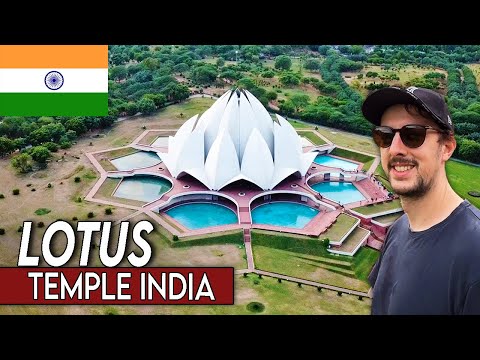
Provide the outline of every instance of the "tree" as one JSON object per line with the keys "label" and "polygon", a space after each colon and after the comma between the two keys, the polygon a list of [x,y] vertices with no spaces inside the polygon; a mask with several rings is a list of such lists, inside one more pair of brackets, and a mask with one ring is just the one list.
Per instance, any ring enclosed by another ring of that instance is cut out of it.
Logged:
{"label": "tree", "polygon": [[213,83],[216,79],[218,74],[217,75],[217,70],[211,65],[203,65],[196,67],[192,72],[192,79],[195,83],[203,85],[208,85]]}
{"label": "tree", "polygon": [[216,66],[220,68],[224,66],[225,64],[225,59],[221,57],[219,57],[216,62]]}
{"label": "tree", "polygon": [[279,57],[278,55],[275,61],[275,67],[276,69],[289,70],[291,67],[292,63],[291,58],[285,55],[280,55]]}
{"label": "tree", "polygon": [[39,163],[44,164],[45,164],[47,160],[50,156],[51,155],[49,150],[44,146],[36,146],[31,149],[30,152],[32,159]]}
{"label": "tree", "polygon": [[14,141],[4,136],[1,136],[0,139],[0,157],[4,156],[8,154],[9,154],[15,150],[15,145]]}
{"label": "tree", "polygon": [[332,47],[328,45],[321,45],[319,46],[318,47],[318,52],[322,55],[327,55],[328,50]]}
{"label": "tree", "polygon": [[69,119],[65,124],[65,128],[68,130],[74,130],[77,135],[81,135],[85,133],[87,131],[87,127],[84,121],[84,117],[76,117]]}
{"label": "tree", "polygon": [[314,59],[307,59],[304,66],[306,68],[304,69],[313,70],[318,70],[320,67],[320,63],[318,60]]}
{"label": "tree", "polygon": [[32,170],[32,158],[29,154],[25,153],[23,153],[11,159],[11,164],[15,169],[21,173],[26,173]]}
{"label": "tree", "polygon": [[460,145],[459,155],[462,159],[473,162],[478,163],[480,163],[480,143],[478,143],[472,140],[467,139],[463,139],[463,140]]}
{"label": "tree", "polygon": [[154,101],[151,99],[143,97],[138,103],[138,108],[141,113],[146,115],[149,114],[150,114],[156,110],[156,107]]}
{"label": "tree", "polygon": [[290,99],[295,108],[295,112],[299,112],[300,110],[304,108],[309,104],[310,98],[308,95],[304,94],[294,94]]}
{"label": "tree", "polygon": [[128,74],[127,69],[125,66],[121,65],[120,66],[116,66],[111,69],[110,72],[110,78],[116,80],[114,81],[118,81],[126,78]]}
{"label": "tree", "polygon": [[282,85],[287,86],[292,86],[300,84],[300,77],[296,74],[290,72],[286,72],[279,77],[279,79]]}

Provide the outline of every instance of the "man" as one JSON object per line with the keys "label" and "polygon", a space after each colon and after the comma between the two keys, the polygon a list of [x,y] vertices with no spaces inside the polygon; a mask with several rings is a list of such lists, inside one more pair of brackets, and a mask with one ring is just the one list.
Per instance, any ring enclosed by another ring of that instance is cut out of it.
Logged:
{"label": "man", "polygon": [[399,195],[405,214],[392,225],[387,234],[380,258],[372,270],[369,279],[373,289],[372,314],[480,314],[480,211],[453,191],[446,177],[445,165],[456,147],[453,124],[443,96],[431,90],[413,87],[406,89],[390,87],[372,92],[363,103],[362,111],[366,119],[374,124],[373,139],[380,148],[382,166],[395,193]]}

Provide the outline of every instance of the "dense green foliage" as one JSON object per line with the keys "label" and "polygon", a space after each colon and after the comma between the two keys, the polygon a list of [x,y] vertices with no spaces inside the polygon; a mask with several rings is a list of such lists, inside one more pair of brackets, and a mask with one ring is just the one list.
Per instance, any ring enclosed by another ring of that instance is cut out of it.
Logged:
{"label": "dense green foliage", "polygon": [[[322,45],[165,45],[158,46],[138,45],[110,45],[109,50],[109,117],[0,117],[0,157],[22,149],[27,155],[11,163],[21,172],[30,171],[35,163],[45,166],[52,152],[70,147],[75,140],[93,130],[109,127],[118,117],[152,113],[161,108],[183,100],[195,93],[203,93],[205,88],[238,86],[250,90],[267,108],[274,105],[282,115],[362,134],[370,134],[371,124],[364,119],[360,110],[364,96],[359,91],[359,82],[369,81],[362,86],[369,91],[386,86],[393,81],[400,83],[402,69],[408,66],[417,68],[427,66],[437,68],[401,83],[405,86],[415,85],[433,89],[445,93],[455,123],[458,146],[454,157],[480,163],[480,96],[475,75],[466,64],[480,61],[480,45],[381,45],[377,46],[343,45],[338,46]],[[378,65],[383,69],[358,74],[350,85],[346,83],[341,73],[361,71],[366,65]],[[307,88],[316,89],[316,95],[306,93]]]}

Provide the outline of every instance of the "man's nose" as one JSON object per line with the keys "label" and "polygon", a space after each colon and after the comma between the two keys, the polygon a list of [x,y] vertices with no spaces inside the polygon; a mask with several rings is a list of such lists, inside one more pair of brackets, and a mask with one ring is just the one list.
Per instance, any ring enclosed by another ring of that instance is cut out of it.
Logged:
{"label": "man's nose", "polygon": [[402,140],[401,141],[400,133],[397,132],[394,136],[392,143],[389,148],[389,151],[392,156],[395,156],[399,154],[406,155],[408,151],[408,147],[404,144]]}

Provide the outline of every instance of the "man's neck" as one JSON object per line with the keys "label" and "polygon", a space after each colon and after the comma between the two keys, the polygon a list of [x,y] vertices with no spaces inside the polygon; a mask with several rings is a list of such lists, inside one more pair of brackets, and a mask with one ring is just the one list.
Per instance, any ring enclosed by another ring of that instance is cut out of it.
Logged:
{"label": "man's neck", "polygon": [[422,197],[414,199],[406,197],[400,197],[401,199],[402,206],[409,219],[410,227],[412,231],[424,231],[446,219],[460,204],[463,200],[453,190],[446,179],[445,180],[436,184]]}

